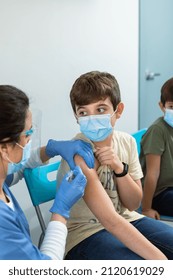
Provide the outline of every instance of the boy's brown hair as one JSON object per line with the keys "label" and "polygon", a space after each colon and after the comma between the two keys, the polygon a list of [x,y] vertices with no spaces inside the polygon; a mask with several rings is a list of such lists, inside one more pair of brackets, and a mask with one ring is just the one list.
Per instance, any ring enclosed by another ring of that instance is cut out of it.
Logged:
{"label": "boy's brown hair", "polygon": [[109,97],[113,105],[114,111],[121,100],[120,91],[118,83],[114,76],[106,72],[92,71],[91,71],[80,76],[74,83],[70,92],[70,98],[72,107],[74,112],[76,113],[75,105],[81,106],[90,104],[96,102],[100,100],[104,100],[108,97]]}
{"label": "boy's brown hair", "polygon": [[167,101],[172,102],[173,102],[173,78],[170,78],[170,79],[166,81],[163,85],[161,89],[161,95],[160,100],[162,103],[164,107],[165,105],[165,104]]}

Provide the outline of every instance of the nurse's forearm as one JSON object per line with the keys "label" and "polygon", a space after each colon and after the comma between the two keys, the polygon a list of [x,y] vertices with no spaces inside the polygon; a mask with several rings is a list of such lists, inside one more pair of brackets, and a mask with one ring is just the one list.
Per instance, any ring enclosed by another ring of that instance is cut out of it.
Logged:
{"label": "nurse's forearm", "polygon": [[63,222],[55,220],[51,221],[50,221],[46,230],[45,236],[42,244],[40,250],[42,253],[48,255],[51,259],[56,260],[63,260],[64,256],[66,242],[67,234],[67,230],[66,226]]}
{"label": "nurse's forearm", "polygon": [[47,156],[45,150],[46,146],[44,146],[40,148],[40,158],[43,163],[47,162],[47,161],[51,158]]}

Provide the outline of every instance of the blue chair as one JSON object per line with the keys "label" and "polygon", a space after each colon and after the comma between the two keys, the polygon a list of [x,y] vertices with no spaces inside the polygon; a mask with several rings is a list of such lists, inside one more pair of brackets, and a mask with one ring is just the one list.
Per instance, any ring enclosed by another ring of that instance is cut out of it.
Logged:
{"label": "blue chair", "polygon": [[[144,135],[147,130],[147,128],[142,128],[144,129],[139,130],[131,135],[135,138],[137,145],[138,155],[140,155],[141,147],[140,143],[143,135]],[[172,216],[160,215],[160,219],[163,221],[173,222],[173,218]],[[139,213],[141,213],[141,206],[138,210]]]}
{"label": "blue chair", "polygon": [[43,203],[47,202],[55,198],[56,190],[56,178],[52,180],[48,178],[52,175],[49,173],[55,172],[59,169],[60,161],[54,163],[52,163],[35,168],[31,169],[27,167],[24,171],[24,177],[30,196],[31,200],[36,212],[40,225],[42,232],[39,241],[38,248],[41,244],[45,234],[46,228],[46,226],[39,205]]}
{"label": "blue chair", "polygon": [[142,128],[144,129],[141,129],[131,135],[135,138],[137,144],[138,156],[140,154],[141,148],[140,142],[141,142],[142,137],[145,133],[147,130],[147,128]]}

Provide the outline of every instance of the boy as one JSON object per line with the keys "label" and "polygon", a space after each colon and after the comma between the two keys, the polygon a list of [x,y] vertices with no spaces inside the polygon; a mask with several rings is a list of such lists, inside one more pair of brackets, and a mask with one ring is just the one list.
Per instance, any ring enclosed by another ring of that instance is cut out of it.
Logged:
{"label": "boy", "polygon": [[[90,259],[96,260],[115,259],[119,260],[142,259],[164,259],[168,258],[173,259],[173,232],[171,227],[160,222],[152,220],[133,211],[139,207],[142,197],[142,191],[140,179],[143,176],[138,158],[136,144],[134,138],[126,133],[114,131],[115,122],[120,118],[123,111],[124,105],[121,101],[119,86],[114,76],[108,73],[94,71],[81,75],[75,82],[71,90],[70,95],[71,102],[75,117],[80,126],[81,133],[76,136],[75,139],[82,139],[92,144],[95,155],[95,168],[89,170],[82,158],[75,156],[75,163],[80,166],[87,179],[87,184],[84,196],[72,209],[71,213],[71,217],[68,223],[69,234],[67,240],[66,254],[66,259]],[[58,173],[58,182],[60,183],[65,173],[69,170],[68,164],[63,160]],[[162,228],[163,234],[158,236],[157,234]]]}
{"label": "boy", "polygon": [[173,77],[165,82],[161,89],[161,95],[159,105],[163,113],[163,116],[157,119],[148,129],[141,142],[141,152],[140,159],[144,174],[144,193],[143,197],[142,208],[143,214],[155,219],[160,219],[160,215],[168,215],[173,216]]}

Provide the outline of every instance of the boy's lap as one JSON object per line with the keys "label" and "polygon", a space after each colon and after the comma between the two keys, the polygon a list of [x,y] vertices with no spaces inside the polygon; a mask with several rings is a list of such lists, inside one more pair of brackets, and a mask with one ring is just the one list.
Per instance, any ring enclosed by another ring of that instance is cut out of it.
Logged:
{"label": "boy's lap", "polygon": [[81,242],[69,251],[66,257],[66,259],[70,260],[141,260],[142,258],[130,250],[122,243],[106,230],[102,230],[87,238]]}

